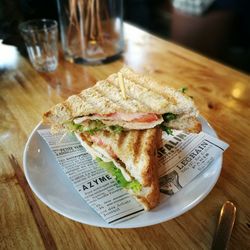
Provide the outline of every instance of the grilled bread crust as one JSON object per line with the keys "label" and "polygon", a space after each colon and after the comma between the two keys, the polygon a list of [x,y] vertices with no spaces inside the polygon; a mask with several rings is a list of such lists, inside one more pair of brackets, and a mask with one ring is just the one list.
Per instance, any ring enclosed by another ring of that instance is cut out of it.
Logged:
{"label": "grilled bread crust", "polygon": [[183,116],[178,119],[173,120],[168,123],[167,126],[174,129],[179,130],[183,130],[190,133],[198,133],[202,130],[202,126],[200,122],[198,121],[196,117],[190,116],[192,117],[187,116]]}
{"label": "grilled bread crust", "polygon": [[[67,100],[54,106],[47,112],[43,116],[43,121],[52,126],[52,131],[56,132],[62,129],[64,122],[74,119],[75,117],[86,116],[97,113],[98,114],[106,114],[118,112],[127,113],[153,113],[162,114],[169,112],[177,114],[181,117],[186,114],[196,119],[198,112],[191,98],[184,94],[170,87],[162,86],[161,84],[147,76],[138,74],[128,67],[123,67],[120,71],[109,76],[106,80],[99,81],[92,87],[84,90],[79,94],[70,96]],[[118,74],[119,72],[122,74],[125,88],[126,90],[126,98],[125,100],[119,87]]]}
{"label": "grilled bread crust", "polygon": [[[141,192],[137,194],[132,193],[135,197],[144,207],[147,210],[154,208],[158,203],[160,194],[159,190],[158,175],[158,170],[156,156],[157,146],[160,145],[161,135],[161,129],[153,128],[154,129],[142,130],[135,130],[131,131],[123,132],[119,134],[110,133],[106,131],[101,131],[96,133],[95,136],[101,140],[104,144],[109,146],[119,159],[123,162],[126,167],[126,171],[133,177],[140,182],[143,188]],[[86,138],[88,142],[91,141],[91,136],[84,132],[84,136],[81,136],[82,139]]]}

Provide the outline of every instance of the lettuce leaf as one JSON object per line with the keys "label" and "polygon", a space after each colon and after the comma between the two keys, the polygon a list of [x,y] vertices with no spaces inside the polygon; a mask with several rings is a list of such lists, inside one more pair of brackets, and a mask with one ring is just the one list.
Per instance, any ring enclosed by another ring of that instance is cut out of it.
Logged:
{"label": "lettuce leaf", "polygon": [[98,120],[90,120],[82,124],[77,124],[73,122],[75,121],[68,121],[64,123],[65,128],[71,132],[75,132],[79,133],[83,132],[87,132],[92,135],[95,134],[96,131],[107,130],[111,132],[117,133],[121,133],[123,131],[123,127],[122,127],[118,125],[106,126],[102,121]]}
{"label": "lettuce leaf", "polygon": [[160,124],[160,128],[164,131],[169,135],[173,135],[173,133],[172,129],[168,127],[163,124]]}
{"label": "lettuce leaf", "polygon": [[101,158],[96,158],[96,160],[99,166],[104,169],[114,177],[119,185],[124,188],[129,189],[131,189],[134,193],[138,193],[142,188],[142,186],[137,180],[127,181],[124,177],[120,169],[119,169],[115,166],[113,162],[105,162],[100,159]]}
{"label": "lettuce leaf", "polygon": [[173,120],[177,118],[177,115],[172,113],[166,113],[162,115],[163,118],[165,122],[171,122],[169,121]]}
{"label": "lettuce leaf", "polygon": [[183,87],[179,89],[179,91],[185,94],[187,92],[188,88],[187,87]]}
{"label": "lettuce leaf", "polygon": [[109,130],[115,133],[121,133],[123,131],[123,127],[122,127],[118,125],[111,125],[113,126],[109,126]]}
{"label": "lettuce leaf", "polygon": [[177,117],[177,115],[169,112],[170,113],[166,113],[162,115],[163,118],[165,123],[161,124],[160,127],[161,129],[167,133],[167,134],[172,135],[173,133],[172,129],[170,127],[166,126],[168,122],[169,122],[176,119]]}
{"label": "lettuce leaf", "polygon": [[124,130],[123,129],[121,126],[117,125],[107,126],[102,122],[99,120],[89,120],[82,124],[77,124],[73,122],[75,121],[68,121],[64,123],[64,124],[67,129],[68,130],[72,132],[79,132],[77,133],[83,132],[87,132],[92,135],[96,132],[99,131],[104,130],[108,130],[115,133],[120,133]]}

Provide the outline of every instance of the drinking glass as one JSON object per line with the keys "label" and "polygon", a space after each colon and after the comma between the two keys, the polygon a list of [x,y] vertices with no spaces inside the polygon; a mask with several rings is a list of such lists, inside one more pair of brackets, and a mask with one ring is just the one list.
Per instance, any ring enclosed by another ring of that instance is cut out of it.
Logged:
{"label": "drinking glass", "polygon": [[40,19],[38,20],[32,20],[24,22],[19,25],[19,29],[24,40],[29,57],[30,60],[33,66],[37,71],[44,72],[49,72],[53,71],[57,68],[58,62],[58,49],[57,45],[58,31],[58,26],[56,20],[44,19]]}

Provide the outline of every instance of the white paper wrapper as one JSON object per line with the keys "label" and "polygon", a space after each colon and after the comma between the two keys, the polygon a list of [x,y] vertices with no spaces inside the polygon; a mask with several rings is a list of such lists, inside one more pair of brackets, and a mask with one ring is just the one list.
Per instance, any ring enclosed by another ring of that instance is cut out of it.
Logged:
{"label": "white paper wrapper", "polygon": [[[49,128],[37,131],[47,143],[54,154],[63,171],[70,180],[77,191],[88,204],[108,223],[117,223],[138,215],[144,211],[142,206],[130,195],[118,185],[106,171],[99,167],[96,163],[81,145],[74,135],[68,134],[62,138],[62,134],[51,135]],[[160,188],[161,192],[167,196],[173,195],[188,184],[198,175],[208,167],[213,161],[219,157],[228,146],[227,144],[202,132],[199,134],[189,134],[179,131],[174,131],[173,137],[163,133],[163,142],[162,147],[158,150],[159,174]]]}

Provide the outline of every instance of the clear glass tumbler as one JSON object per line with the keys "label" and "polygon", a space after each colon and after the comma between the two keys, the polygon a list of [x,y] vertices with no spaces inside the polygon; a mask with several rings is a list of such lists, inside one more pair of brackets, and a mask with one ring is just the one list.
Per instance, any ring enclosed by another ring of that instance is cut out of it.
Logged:
{"label": "clear glass tumbler", "polygon": [[44,19],[38,20],[32,20],[24,22],[19,25],[19,29],[24,40],[29,57],[30,60],[33,66],[37,71],[44,72],[49,72],[53,71],[57,68],[58,62],[58,49],[57,45],[58,39],[58,26],[56,20]]}
{"label": "clear glass tumbler", "polygon": [[107,62],[117,57],[122,52],[124,47],[123,30],[123,0],[57,0],[57,3],[59,15],[61,37],[61,41],[65,59],[71,62],[93,64]]}

